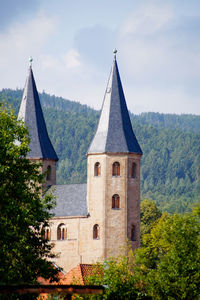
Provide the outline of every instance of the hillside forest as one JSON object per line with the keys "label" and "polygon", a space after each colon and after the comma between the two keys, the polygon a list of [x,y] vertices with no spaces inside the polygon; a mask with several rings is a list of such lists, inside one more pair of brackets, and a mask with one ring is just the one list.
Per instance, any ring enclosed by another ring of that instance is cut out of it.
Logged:
{"label": "hillside forest", "polygon": [[[143,152],[141,167],[141,198],[153,200],[162,211],[183,213],[191,210],[194,205],[200,202],[200,116],[194,115],[186,115],[164,114],[150,112],[137,115],[130,113],[133,129]],[[81,183],[86,182],[86,153],[96,128],[100,112],[74,101],[67,100],[60,97],[50,96],[44,92],[39,94],[49,135],[53,145],[57,153],[59,160],[57,167],[57,184]],[[13,107],[17,115],[19,108],[22,96],[22,90],[3,89],[0,93],[0,102],[5,102]]]}

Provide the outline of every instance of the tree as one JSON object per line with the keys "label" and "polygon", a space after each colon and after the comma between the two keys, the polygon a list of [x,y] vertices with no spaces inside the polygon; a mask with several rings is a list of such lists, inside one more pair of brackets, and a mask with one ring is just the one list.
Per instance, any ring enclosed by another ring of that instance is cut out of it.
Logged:
{"label": "tree", "polygon": [[140,226],[141,234],[141,243],[144,235],[145,234],[150,233],[151,230],[156,221],[160,218],[162,214],[160,210],[159,210],[154,202],[146,199],[141,202],[140,209],[140,216],[141,222]]}
{"label": "tree", "polygon": [[20,284],[25,283],[35,283],[39,275],[45,278],[55,278],[57,271],[46,258],[54,257],[51,253],[51,246],[48,241],[42,238],[42,225],[46,226],[51,215],[50,212],[54,201],[51,195],[47,195],[41,198],[41,185],[43,181],[43,175],[40,174],[40,166],[26,159],[26,155],[29,150],[28,145],[30,140],[28,136],[28,131],[24,126],[23,122],[17,120],[14,112],[7,108],[1,104],[0,107],[0,280],[1,284],[16,283]]}
{"label": "tree", "polygon": [[175,214],[174,216],[166,215],[162,216],[149,234],[146,234],[143,238],[144,247],[136,250],[135,259],[135,266],[134,270],[135,278],[138,283],[142,283],[142,290],[154,299],[200,299],[200,233],[200,222],[198,215],[196,217],[192,214],[180,215]]}
{"label": "tree", "polygon": [[132,264],[129,257],[123,256],[119,256],[116,258],[111,258],[107,260],[102,264],[98,263],[94,265],[93,274],[87,278],[86,277],[87,284],[92,285],[105,285],[105,291],[104,295],[92,296],[91,298],[88,296],[81,297],[79,296],[74,299],[79,299],[112,300],[122,300],[127,299],[125,300],[138,299],[150,299],[138,291],[138,288],[135,288],[134,283],[134,278],[133,273],[131,269]]}

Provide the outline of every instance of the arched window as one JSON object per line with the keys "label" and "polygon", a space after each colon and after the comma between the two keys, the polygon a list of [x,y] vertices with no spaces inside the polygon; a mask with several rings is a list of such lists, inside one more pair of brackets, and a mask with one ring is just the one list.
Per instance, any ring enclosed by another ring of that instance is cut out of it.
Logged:
{"label": "arched window", "polygon": [[65,240],[67,237],[67,230],[65,224],[63,224],[63,223],[59,225],[57,229],[57,240]]}
{"label": "arched window", "polygon": [[120,198],[118,194],[114,194],[112,197],[112,209],[119,209],[120,207]]}
{"label": "arched window", "polygon": [[93,227],[93,239],[99,239],[99,225],[97,224],[96,223]]}
{"label": "arched window", "polygon": [[135,162],[133,162],[132,165],[131,172],[131,176],[132,178],[136,178],[137,166]]}
{"label": "arched window", "polygon": [[51,237],[50,232],[50,228],[47,226],[43,228],[42,231],[42,235],[43,239],[50,240]]}
{"label": "arched window", "polygon": [[50,180],[51,178],[51,167],[50,164],[47,168],[47,173],[46,180]]}
{"label": "arched window", "polygon": [[94,166],[94,176],[100,176],[101,174],[101,166],[99,162],[96,162]]}
{"label": "arched window", "polygon": [[114,162],[112,166],[112,176],[120,176],[120,166],[119,162]]}
{"label": "arched window", "polygon": [[131,241],[136,241],[136,229],[135,225],[132,225],[131,230]]}

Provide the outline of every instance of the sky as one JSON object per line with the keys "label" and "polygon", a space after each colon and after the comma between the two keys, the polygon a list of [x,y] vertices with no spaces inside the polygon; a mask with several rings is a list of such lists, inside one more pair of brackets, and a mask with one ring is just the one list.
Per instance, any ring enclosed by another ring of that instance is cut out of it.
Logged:
{"label": "sky", "polygon": [[128,108],[132,113],[152,112],[200,115],[200,0],[73,0],[0,0],[0,88],[23,88],[26,80],[29,63],[29,56],[33,57],[33,71],[38,91],[47,93],[82,103],[100,110],[113,60],[113,49],[117,49],[117,60]]}

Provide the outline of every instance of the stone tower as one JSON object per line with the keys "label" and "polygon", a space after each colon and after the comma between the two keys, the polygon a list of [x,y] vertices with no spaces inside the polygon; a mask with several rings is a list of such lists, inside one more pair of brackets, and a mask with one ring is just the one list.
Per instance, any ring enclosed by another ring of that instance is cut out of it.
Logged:
{"label": "stone tower", "polygon": [[25,123],[28,128],[30,136],[30,145],[29,143],[30,152],[26,155],[30,160],[38,162],[42,164],[42,173],[46,172],[46,186],[56,185],[56,163],[58,160],[58,158],[50,140],[48,134],[41,106],[40,101],[35,82],[32,70],[31,61],[30,60],[30,66],[28,72],[28,76],[26,81],[23,95],[18,115],[18,119],[22,119]]}
{"label": "stone tower", "polygon": [[121,252],[121,248],[126,245],[127,237],[131,242],[133,249],[139,247],[140,241],[140,160],[142,152],[133,131],[125,99],[118,69],[115,51],[114,59],[103,102],[102,109],[97,129],[88,151],[87,156],[88,163],[87,192],[88,209],[94,226],[92,234],[101,240],[101,245],[99,245],[102,250],[98,257],[104,258],[117,255]]}

